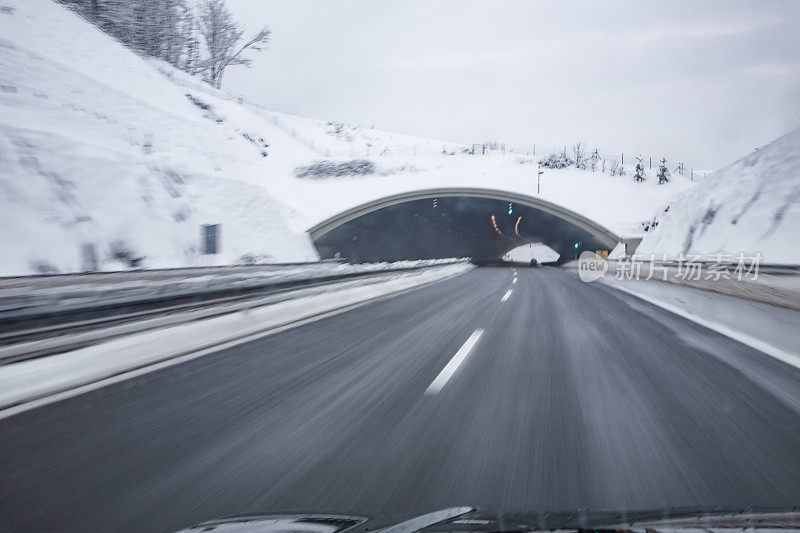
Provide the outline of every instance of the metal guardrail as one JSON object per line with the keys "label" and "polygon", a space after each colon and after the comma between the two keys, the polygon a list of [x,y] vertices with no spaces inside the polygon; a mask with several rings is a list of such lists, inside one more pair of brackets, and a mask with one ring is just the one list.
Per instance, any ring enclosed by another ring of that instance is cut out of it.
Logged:
{"label": "metal guardrail", "polygon": [[[0,335],[0,365],[31,359],[75,349],[104,340],[104,337],[72,342],[66,341],[55,346],[10,351],[9,348],[58,336],[88,332],[165,316],[201,310],[209,310],[200,318],[206,318],[239,311],[249,306],[233,305],[253,303],[252,307],[274,303],[282,299],[264,300],[269,296],[289,295],[298,290],[324,286],[347,281],[358,280],[437,267],[442,265],[420,265],[415,266],[381,269],[325,275],[293,280],[273,281],[245,287],[229,287],[217,289],[188,290],[167,295],[76,306],[66,309],[28,309],[15,313],[4,313]],[[153,322],[153,326],[137,330],[142,331],[164,326]],[[181,323],[179,316],[170,324]],[[186,320],[197,320],[196,315]]]}
{"label": "metal guardrail", "polygon": [[73,276],[77,277],[98,276],[127,275],[135,273],[171,273],[180,274],[185,272],[190,273],[198,273],[202,271],[208,271],[214,273],[223,273],[229,271],[268,269],[273,267],[306,266],[324,264],[346,264],[345,259],[322,259],[317,261],[264,263],[217,265],[204,265],[180,267],[158,268],[136,268],[124,270],[96,271],[33,274],[29,275],[22,275],[0,276],[0,283],[9,280],[28,280],[48,278],[58,279]]}
{"label": "metal guardrail", "polygon": [[[758,274],[781,275],[800,275],[800,264],[766,263],[758,263]],[[680,266],[687,268],[690,263],[685,261],[670,260],[664,261],[663,260],[649,261],[641,259],[637,259],[637,263],[647,264],[651,263],[658,266],[677,269]],[[737,263],[722,263],[706,260],[696,260],[691,263],[699,265],[702,271],[707,271],[709,266],[713,266],[723,268],[729,272],[737,268]],[[627,260],[609,259],[607,261],[612,264],[621,263],[631,263]]]}

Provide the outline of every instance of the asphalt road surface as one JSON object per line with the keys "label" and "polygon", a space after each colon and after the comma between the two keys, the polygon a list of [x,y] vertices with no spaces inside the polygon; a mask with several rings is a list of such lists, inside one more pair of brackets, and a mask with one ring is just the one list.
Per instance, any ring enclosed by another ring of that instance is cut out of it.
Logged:
{"label": "asphalt road surface", "polygon": [[293,510],[381,515],[421,512],[454,505],[471,505],[493,510],[643,509],[676,506],[788,506],[800,504],[800,370],[630,296],[557,269],[519,269],[517,283],[510,268],[482,268],[405,294],[0,420],[0,530],[170,531],[211,518],[242,513]]}

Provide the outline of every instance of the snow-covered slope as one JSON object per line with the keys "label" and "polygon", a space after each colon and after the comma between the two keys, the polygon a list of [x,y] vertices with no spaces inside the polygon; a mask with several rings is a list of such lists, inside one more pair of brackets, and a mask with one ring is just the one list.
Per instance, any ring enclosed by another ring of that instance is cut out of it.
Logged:
{"label": "snow-covered slope", "polygon": [[[302,227],[306,228],[347,208],[391,194],[435,187],[480,187],[511,191],[536,196],[571,209],[590,218],[623,236],[641,234],[642,223],[650,220],[656,211],[666,206],[673,197],[691,187],[689,180],[676,175],[670,183],[659,186],[652,172],[646,182],[637,185],[630,176],[610,176],[606,174],[569,168],[556,170],[546,169],[541,182],[541,193],[537,193],[537,167],[535,159],[513,155],[491,154],[483,156],[458,155],[450,156],[391,156],[374,158],[376,162],[388,175],[371,177],[351,177],[322,180],[289,179],[271,190],[283,200],[296,208],[301,218],[294,218]],[[393,169],[407,169],[401,172],[392,172]]]}
{"label": "snow-covered slope", "polygon": [[800,127],[753,153],[710,175],[700,184],[674,201],[667,212],[657,216],[658,226],[646,235],[636,253],[667,253],[674,258],[681,253],[698,254],[745,254],[749,256],[760,252],[767,263],[800,263],[800,136]]}
{"label": "snow-covered slope", "polygon": [[[222,223],[222,255],[217,262],[238,262],[243,255],[263,256],[275,261],[315,259],[316,255],[306,235],[290,230],[284,222],[291,211],[268,194],[270,174],[283,166],[285,172],[311,153],[268,123],[238,105],[200,93],[195,100],[212,106],[204,111],[185,96],[191,92],[169,81],[148,63],[65,8],[48,0],[4,1],[11,7],[0,12],[0,51],[2,55],[0,111],[0,275],[50,271],[74,271],[81,268],[81,246],[94,243],[101,269],[123,268],[125,264],[112,256],[144,257],[143,266],[154,267],[197,264],[200,224]],[[269,144],[269,158],[262,157],[263,143]]]}
{"label": "snow-covered slope", "polygon": [[[495,188],[536,195],[536,157],[491,151],[485,155],[465,155],[464,145],[283,114],[236,100],[163,63],[139,57],[61,5],[47,0],[4,0],[0,18],[0,86],[0,275],[81,270],[85,245],[95,247],[100,269],[125,268],[131,258],[143,258],[143,267],[187,266],[209,262],[198,254],[200,225],[222,224],[221,255],[214,258],[216,264],[239,262],[245,256],[272,261],[316,259],[316,254],[304,230],[343,209],[393,193],[430,187],[463,186]],[[652,172],[647,183],[637,184],[629,177],[572,169],[548,170],[542,177],[541,197],[579,212],[621,234],[639,233],[642,222],[692,184],[680,175],[664,186],[658,186]],[[338,161],[369,157],[378,169],[374,175],[325,179],[298,179],[294,169],[320,159]]]}

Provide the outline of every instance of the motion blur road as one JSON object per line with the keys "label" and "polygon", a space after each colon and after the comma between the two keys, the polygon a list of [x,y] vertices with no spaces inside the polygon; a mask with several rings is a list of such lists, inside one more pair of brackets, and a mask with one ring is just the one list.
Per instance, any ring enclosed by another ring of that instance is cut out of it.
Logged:
{"label": "motion blur road", "polygon": [[605,285],[581,283],[575,274],[553,269],[518,269],[518,282],[510,268],[481,268],[405,294],[0,420],[0,529],[69,530],[173,530],[214,517],[252,512],[299,510],[380,515],[424,511],[456,505],[472,505],[494,510],[642,509],[675,506],[788,506],[800,504],[800,370]]}

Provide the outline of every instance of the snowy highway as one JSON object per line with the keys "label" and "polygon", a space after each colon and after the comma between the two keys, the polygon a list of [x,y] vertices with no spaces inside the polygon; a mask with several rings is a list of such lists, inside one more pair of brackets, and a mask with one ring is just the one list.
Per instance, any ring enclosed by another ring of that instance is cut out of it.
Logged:
{"label": "snowy highway", "polygon": [[235,514],[292,510],[380,515],[421,512],[467,504],[493,510],[651,509],[702,504],[709,507],[791,506],[800,503],[800,369],[606,285],[581,282],[575,274],[552,268],[520,269],[485,267],[342,313],[8,417],[0,420],[0,521],[10,530],[81,530],[170,531],[212,518]]}

